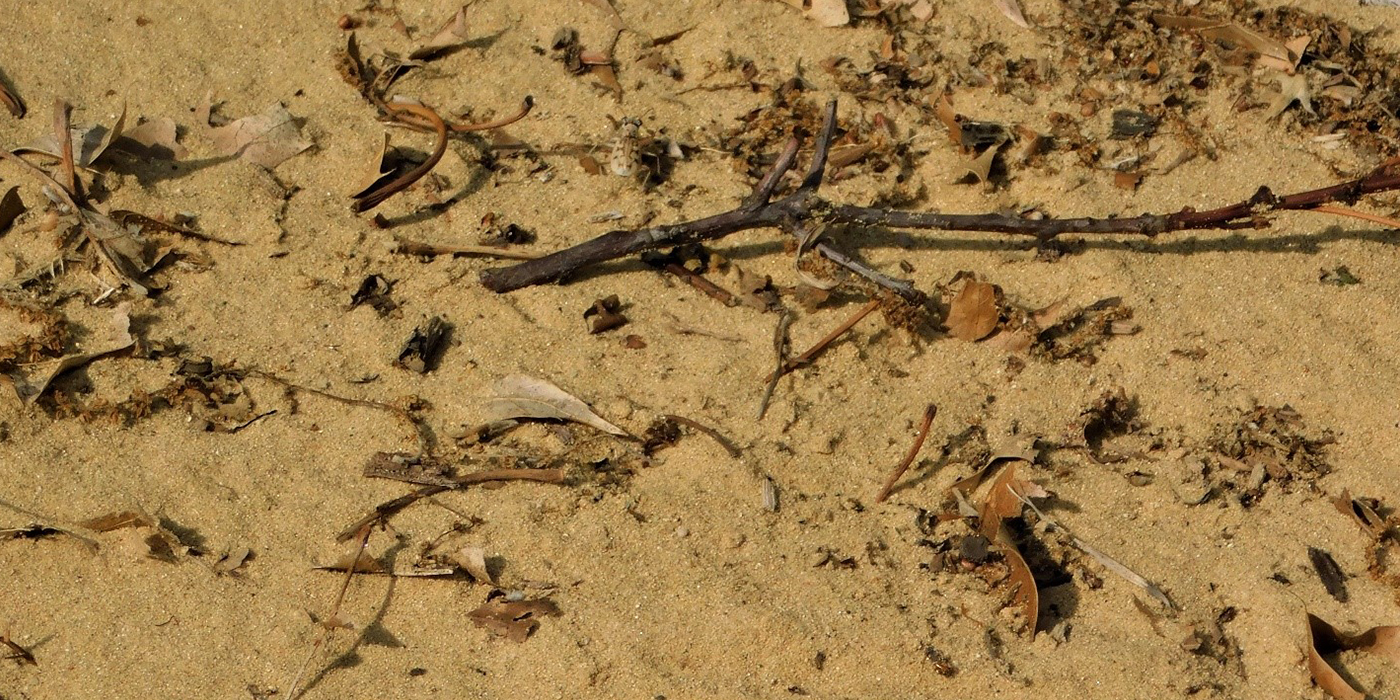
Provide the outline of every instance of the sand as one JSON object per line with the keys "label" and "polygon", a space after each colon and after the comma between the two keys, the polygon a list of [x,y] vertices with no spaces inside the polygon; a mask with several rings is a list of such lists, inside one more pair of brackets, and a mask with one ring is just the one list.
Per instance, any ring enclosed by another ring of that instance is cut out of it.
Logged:
{"label": "sand", "polygon": [[[77,124],[173,118],[190,153],[174,165],[117,154],[101,163],[101,206],[158,216],[195,215],[200,231],[246,244],[234,247],[160,234],[183,254],[153,276],[168,288],[149,299],[127,289],[93,307],[105,284],[82,262],[16,299],[56,303],[75,330],[68,351],[97,336],[116,302],[126,300],[146,358],[124,351],[65,375],[33,406],[0,389],[0,527],[74,524],[109,512],[144,511],[182,535],[166,562],[149,556],[150,526],[95,534],[96,550],[65,534],[0,541],[0,627],[39,664],[0,663],[0,696],[11,698],[286,697],[307,655],[302,698],[1323,697],[1303,664],[1307,610],[1350,632],[1400,621],[1396,587],[1367,573],[1370,538],[1329,501],[1343,491],[1397,503],[1400,280],[1394,234],[1366,222],[1307,213],[1277,216],[1271,231],[1099,239],[1053,261],[1001,235],[852,232],[836,241],[947,302],[963,270],[999,285],[1007,302],[1028,309],[1122,297],[1139,332],[1102,339],[1092,364],[1021,357],[924,328],[912,334],[874,318],[778,384],[766,418],[753,418],[773,359],[774,313],[722,304],[629,258],[571,280],[497,296],[476,281],[496,260],[394,254],[393,238],[474,245],[486,214],[536,233],[526,250],[552,251],[616,228],[699,217],[733,208],[753,184],[714,138],[772,100],[770,91],[682,89],[734,81],[725,53],[750,59],[770,87],[801,71],[815,105],[836,97],[846,121],[887,114],[916,153],[904,178],[857,164],[822,190],[833,201],[863,204],[898,189],[927,192],[914,208],[975,212],[1032,207],[1051,215],[1103,215],[1229,204],[1264,186],[1287,193],[1359,176],[1394,152],[1317,142],[1295,105],[1274,121],[1234,105],[1243,84],[1265,104],[1277,84],[1252,64],[1201,93],[1199,115],[1218,150],[1125,190],[1063,149],[1035,167],[1009,167],[1000,187],[950,183],[966,159],[931,115],[854,98],[820,67],[833,55],[870,67],[887,33],[874,21],[826,29],[779,2],[618,2],[627,26],[649,37],[690,29],[664,49],[685,74],[678,82],[637,65],[641,35],[625,33],[618,47],[620,101],[552,59],[547,45],[561,26],[575,27],[586,49],[605,44],[610,20],[597,6],[572,0],[476,3],[466,10],[472,43],[403,78],[394,91],[473,119],[510,114],[528,93],[537,108],[505,132],[544,151],[572,142],[606,146],[614,118],[640,117],[647,131],[698,146],[659,186],[585,171],[576,155],[498,156],[504,167],[485,169],[486,140],[454,140],[439,168],[440,194],[419,186],[380,206],[389,230],[349,210],[386,130],[336,69],[347,13],[366,52],[402,51],[433,30],[457,10],[453,3],[406,0],[368,9],[330,2],[110,3],[15,3],[0,15],[0,72],[31,107],[24,120],[0,112],[0,142],[11,148],[50,133],[53,99],[72,101]],[[369,538],[369,552],[407,564],[430,542],[483,547],[501,589],[550,598],[560,608],[519,644],[474,625],[469,615],[494,588],[464,578],[354,577],[339,616],[351,626],[311,653],[343,576],[311,569],[352,553],[335,535],[373,507],[413,487],[361,474],[375,452],[417,452],[417,437],[390,411],[287,388],[251,372],[239,384],[262,418],[230,433],[179,404],[128,421],[76,417],[55,407],[116,403],[169,385],[182,359],[203,357],[337,396],[417,408],[442,454],[467,472],[507,463],[566,468],[571,482],[464,489],[409,508]],[[975,469],[949,440],[979,425],[988,444],[1072,442],[1087,407],[1120,387],[1138,409],[1122,462],[1099,464],[1083,449],[1049,449],[1019,472],[1054,494],[1041,507],[1064,526],[1166,590],[1180,608],[1174,615],[1054,533],[1022,526],[1023,542],[1042,542],[1064,574],[1041,592],[1039,633],[1022,630],[999,557],[980,565],[959,557],[966,522],[930,523],[947,508],[947,487]],[[737,459],[694,430],[651,457],[587,428],[527,425],[484,447],[457,439],[481,421],[495,381],[517,373],[550,380],[635,435],[666,413],[710,425],[742,449]],[[1247,505],[1216,472],[1210,499],[1188,505],[1186,457],[1211,455],[1252,409],[1287,406],[1318,440],[1329,471],[1283,484],[1271,479]],[[930,26],[948,66],[992,39],[1012,58],[1053,58],[1064,41],[1058,3],[1026,2],[1035,29],[1019,29],[987,2],[936,2]],[[271,169],[218,154],[194,111],[209,96],[233,119],[283,104],[314,147]],[[955,87],[958,112],[1048,132],[1050,111],[1079,113],[1069,69],[1029,103],[991,88]],[[20,269],[54,251],[37,181],[5,163],[0,190],[16,185],[31,210],[0,238],[0,252]],[[733,263],[785,286],[797,283],[781,232],[757,229],[710,244]],[[393,365],[405,338],[426,318],[443,315],[455,328],[436,368],[421,374]],[[792,347],[805,348],[865,302],[858,285],[818,310],[793,308]],[[1400,22],[1396,8],[1310,1],[1292,4],[1362,32]],[[886,503],[873,502],[932,401],[939,409],[922,456]],[[1392,666],[1344,654],[1354,680],[1384,697],[1400,680]],[[1328,595],[1308,559],[1309,546],[1328,551],[1348,576],[1346,604]],[[583,311],[617,293],[629,324],[589,335]],[[387,316],[350,298],[371,273],[393,282]],[[1140,94],[1106,79],[1102,135],[1110,109]],[[36,331],[3,309],[2,344]],[[426,152],[432,137],[392,129],[392,142]],[[1341,265],[1362,281],[1345,287],[1318,280]],[[253,557],[229,574],[217,560],[244,547]],[[1400,38],[1381,32],[1370,48],[1400,53]],[[1361,207],[1395,216],[1395,194]],[[778,510],[763,507],[767,479],[777,486]],[[183,346],[176,355],[150,357],[162,341]],[[1179,133],[1165,128],[1155,142],[1174,149]]]}

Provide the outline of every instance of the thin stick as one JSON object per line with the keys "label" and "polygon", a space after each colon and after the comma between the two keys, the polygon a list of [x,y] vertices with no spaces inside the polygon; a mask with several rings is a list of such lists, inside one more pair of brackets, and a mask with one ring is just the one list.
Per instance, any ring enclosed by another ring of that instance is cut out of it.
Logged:
{"label": "thin stick", "polygon": [[1035,513],[1051,527],[1059,529],[1068,537],[1075,546],[1098,561],[1111,571],[1133,584],[1143,589],[1146,593],[1171,610],[1176,610],[1177,606],[1166,593],[1146,579],[1121,563],[1075,536],[1065,527],[1045,514],[1026,497],[1008,485],[1007,490]]}
{"label": "thin stick", "polygon": [[567,479],[563,469],[497,469],[458,476],[452,485],[432,485],[424,487],[376,506],[373,511],[353,524],[337,536],[337,541],[347,541],[354,537],[364,528],[383,523],[404,509],[422,499],[437,495],[455,488],[492,481],[523,480],[547,483],[562,483]]}
{"label": "thin stick", "polygon": [[769,377],[767,381],[773,381],[774,377],[786,374],[797,368],[809,363],[829,345],[872,312],[879,308],[881,303],[879,299],[873,299],[836,328],[800,355],[787,361],[779,370]]}
{"label": "thin stick", "polygon": [[289,700],[296,700],[300,689],[300,684],[310,664],[322,647],[327,645],[334,634],[335,630],[343,625],[338,617],[359,561],[365,552],[372,529],[369,524],[364,524],[357,532],[355,536],[358,540],[350,565],[346,569],[346,574],[328,615],[320,624],[322,628],[308,655],[300,666],[290,685],[287,695]]}
{"label": "thin stick", "polygon": [[396,251],[403,254],[431,256],[444,255],[468,255],[520,260],[531,260],[539,258],[542,254],[523,251],[515,251],[492,246],[437,244],[410,240],[395,235]]}
{"label": "thin stick", "polygon": [[922,422],[911,448],[896,469],[889,476],[875,500],[876,504],[886,500],[897,482],[912,464],[930,432],[930,426],[936,415],[937,409],[936,405],[931,403],[925,410]]}
{"label": "thin stick", "polygon": [[10,650],[11,654],[2,658],[15,660],[21,665],[31,665],[38,666],[37,661],[32,652],[12,640],[7,633],[0,635],[0,643]]}
{"label": "thin stick", "polygon": [[740,302],[732,293],[701,275],[678,263],[668,262],[659,268],[678,277],[696,289],[727,306],[737,306]]}
{"label": "thin stick", "polygon": [[[1263,186],[1247,199],[1224,207],[1199,211],[1189,206],[1172,213],[1100,218],[1088,217],[1029,219],[1003,214],[952,214],[884,209],[834,204],[818,195],[835,123],[835,102],[828,104],[810,167],[796,191],[776,201],[769,201],[779,182],[791,165],[797,149],[790,144],[752,194],[733,210],[700,219],[633,230],[616,230],[533,261],[482,271],[480,280],[488,289],[500,293],[565,278],[574,272],[600,263],[647,250],[718,239],[740,231],[762,228],[780,228],[795,234],[811,224],[842,224],[871,227],[977,232],[1029,236],[1043,244],[1064,234],[1130,234],[1154,238],[1161,234],[1188,230],[1266,228],[1272,225],[1267,215],[1279,211],[1315,209],[1333,203],[1351,203],[1367,195],[1400,189],[1400,165],[1388,161],[1359,179],[1279,197]],[[922,296],[907,282],[873,274],[868,267],[852,265],[849,256],[835,255],[827,243],[815,246],[821,254],[909,300],[919,302]]]}
{"label": "thin stick", "polygon": [[671,414],[666,414],[665,417],[677,422],[688,426],[708,436],[718,443],[728,454],[732,458],[739,458],[742,454],[739,448],[717,431],[694,420],[682,416]]}
{"label": "thin stick", "polygon": [[447,147],[448,133],[447,126],[434,110],[425,106],[409,103],[386,103],[385,108],[402,121],[406,114],[410,120],[416,116],[431,124],[436,135],[437,142],[430,157],[418,166],[381,185],[376,184],[354,196],[352,210],[358,213],[374,208],[393,195],[405,189],[429,173],[444,155]]}
{"label": "thin stick", "polygon": [[773,342],[776,358],[776,368],[767,381],[765,389],[762,395],[756,419],[761,421],[765,413],[779,380],[785,373],[784,368],[787,363],[787,331],[792,319],[792,312],[784,311],[779,320],[775,330]]}
{"label": "thin stick", "polygon": [[1331,205],[1316,206],[1312,211],[1316,212],[1350,217],[1374,223],[1380,224],[1389,228],[1400,229],[1400,220]]}

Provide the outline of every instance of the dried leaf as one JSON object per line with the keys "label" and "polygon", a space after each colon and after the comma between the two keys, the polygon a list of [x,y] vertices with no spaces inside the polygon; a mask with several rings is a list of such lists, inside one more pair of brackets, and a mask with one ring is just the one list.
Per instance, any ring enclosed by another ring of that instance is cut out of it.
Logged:
{"label": "dried leaf", "polygon": [[3,79],[0,79],[0,103],[16,118],[23,118],[27,110],[25,104],[13,90],[7,85]]}
{"label": "dried leaf", "polygon": [[850,21],[850,17],[845,0],[812,0],[805,14],[823,27],[837,27],[847,25]]}
{"label": "dried leaf", "polygon": [[970,342],[974,342],[988,336],[995,328],[999,319],[999,311],[995,286],[989,283],[968,280],[951,303],[948,316],[944,323],[952,336]]}
{"label": "dried leaf", "polygon": [[469,574],[475,582],[482,583],[494,586],[496,582],[489,572],[485,559],[484,548],[477,546],[466,545],[450,555],[451,561],[459,566]]}
{"label": "dried leaf", "polygon": [[1348,490],[1343,490],[1340,496],[1332,501],[1336,508],[1345,515],[1352,516],[1360,527],[1378,541],[1389,534],[1390,526],[1382,516],[1365,499],[1352,497]]}
{"label": "dried leaf", "polygon": [[511,601],[503,595],[489,600],[468,615],[478,627],[484,627],[499,636],[503,636],[517,643],[523,643],[538,626],[540,617],[562,614],[556,604],[547,598],[529,599]]}
{"label": "dried leaf", "polygon": [[262,113],[242,118],[221,126],[208,126],[212,107],[211,98],[206,97],[205,103],[198,110],[201,125],[208,127],[207,135],[212,140],[216,154],[228,156],[237,155],[243,159],[267,168],[274,168],[281,163],[313,146],[313,142],[304,138],[294,117],[280,103],[272,105]]}
{"label": "dried leaf", "polygon": [[57,377],[67,371],[86,364],[96,359],[130,348],[136,343],[130,332],[129,303],[123,303],[114,310],[109,337],[90,344],[97,349],[90,352],[78,353],[47,361],[19,366],[12,376],[14,387],[21,400],[31,404],[37,400]]}
{"label": "dried leaf", "polygon": [[188,156],[188,150],[178,142],[178,131],[175,122],[169,118],[160,118],[146,121],[122,133],[120,138],[115,143],[114,147],[144,158],[156,160],[180,160]]}
{"label": "dried leaf", "polygon": [[599,416],[586,404],[548,381],[521,375],[510,375],[498,381],[494,388],[496,396],[488,401],[485,407],[484,422],[521,418],[553,419],[577,422],[617,436],[629,436],[627,432]]}
{"label": "dried leaf", "polygon": [[148,527],[153,527],[157,524],[143,513],[136,511],[120,511],[94,517],[80,522],[81,526],[99,533],[103,533],[125,528]]}
{"label": "dried leaf", "polygon": [[954,177],[953,182],[969,182],[984,183],[988,180],[997,155],[1002,145],[1008,141],[1007,137],[1003,136],[998,140],[990,145],[964,166],[963,170]]}
{"label": "dried leaf", "polygon": [[18,193],[19,186],[13,186],[0,197],[0,235],[4,234],[18,217],[27,210]]}
{"label": "dried leaf", "polygon": [[434,369],[447,344],[452,328],[443,318],[434,316],[415,328],[405,342],[394,363],[402,368],[422,374]]}
{"label": "dried leaf", "polygon": [[1031,26],[1024,16],[1019,4],[1018,0],[992,0],[994,6],[1015,24],[1023,28],[1030,28]]}
{"label": "dried leaf", "polygon": [[950,140],[953,144],[961,146],[963,141],[961,130],[961,122],[953,107],[947,92],[940,94],[934,105],[935,114],[948,130]]}
{"label": "dried leaf", "polygon": [[353,573],[374,574],[383,574],[389,572],[389,566],[364,551],[359,551],[355,554],[349,554],[343,555],[332,564],[312,567],[316,570],[347,572],[353,568]]}
{"label": "dried leaf", "polygon": [[1355,650],[1375,654],[1400,664],[1400,626],[1380,626],[1372,628],[1357,636],[1343,634],[1330,624],[1308,612],[1307,619],[1308,626],[1307,645],[1308,667],[1314,680],[1320,688],[1338,700],[1364,700],[1369,696],[1351,685],[1322,655],[1335,652]]}
{"label": "dried leaf", "polygon": [[[75,167],[87,168],[97,161],[114,141],[122,135],[126,111],[125,104],[112,128],[102,125],[77,125],[68,127]],[[12,150],[16,154],[29,152],[42,154],[62,159],[63,148],[55,134],[46,134],[28,145]]]}
{"label": "dried leaf", "polygon": [[463,46],[468,40],[468,32],[466,20],[466,6],[464,5],[429,39],[409,54],[409,58],[413,60],[428,60],[437,57],[450,50]]}
{"label": "dried leaf", "polygon": [[1278,116],[1296,101],[1310,115],[1316,115],[1311,103],[1310,91],[1306,77],[1301,74],[1288,75],[1280,73],[1277,77],[1280,87],[1280,94],[1275,97],[1266,111],[1265,116],[1266,121],[1271,120]]}
{"label": "dried leaf", "polygon": [[239,569],[245,565],[253,556],[252,549],[241,546],[231,549],[220,557],[214,566],[215,572],[220,575],[237,575]]}

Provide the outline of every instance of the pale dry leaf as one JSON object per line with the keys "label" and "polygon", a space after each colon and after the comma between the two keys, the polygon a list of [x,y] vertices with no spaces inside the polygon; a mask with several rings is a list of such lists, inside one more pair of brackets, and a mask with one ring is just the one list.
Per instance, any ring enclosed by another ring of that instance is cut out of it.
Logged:
{"label": "pale dry leaf", "polygon": [[957,173],[954,182],[962,182],[967,181],[981,183],[987,182],[996,157],[1002,145],[1008,141],[1007,137],[1003,136],[966,164],[961,172]]}
{"label": "pale dry leaf", "polygon": [[144,158],[160,160],[180,160],[188,156],[188,150],[178,142],[178,131],[175,122],[169,118],[161,118],[145,121],[122,133],[121,138],[116,141],[114,147]]}
{"label": "pale dry leaf", "polygon": [[314,570],[348,572],[353,568],[353,573],[372,574],[383,574],[389,571],[388,567],[382,562],[372,556],[368,552],[360,551],[354,554],[344,554],[332,564],[312,567]]}
{"label": "pale dry leaf", "polygon": [[1377,655],[1400,664],[1400,626],[1380,626],[1372,628],[1358,635],[1347,635],[1315,615],[1307,613],[1308,630],[1307,639],[1308,668],[1315,682],[1327,693],[1338,700],[1364,700],[1369,696],[1356,688],[1324,658],[1323,654],[1341,651],[1357,650]]}
{"label": "pale dry leaf", "polygon": [[561,615],[556,604],[547,598],[527,599],[512,601],[503,596],[491,600],[469,613],[469,617],[477,626],[486,628],[496,635],[503,636],[517,643],[523,643],[538,626],[540,617]]}
{"label": "pale dry leaf", "polygon": [[427,60],[435,57],[448,50],[462,46],[468,41],[468,31],[466,19],[466,5],[458,9],[457,13],[440,28],[425,42],[411,52],[408,57],[413,60]]}
{"label": "pale dry leaf", "polygon": [[1301,74],[1278,74],[1277,79],[1280,86],[1280,93],[1274,99],[1266,111],[1265,116],[1266,121],[1276,118],[1296,101],[1310,115],[1316,114],[1312,106],[1309,87],[1306,77]]}
{"label": "pale dry leaf", "polygon": [[450,559],[468,573],[476,583],[495,585],[495,582],[486,565],[484,548],[478,546],[466,545],[451,554]]}
{"label": "pale dry leaf", "polygon": [[107,336],[90,343],[94,350],[69,355],[51,360],[19,366],[12,376],[14,387],[21,400],[31,404],[43,394],[57,377],[67,371],[91,362],[97,359],[133,347],[135,340],[130,333],[130,303],[123,303],[114,310]]}
{"label": "pale dry leaf", "polygon": [[522,375],[512,375],[503,378],[497,382],[494,388],[496,396],[489,400],[485,406],[483,422],[522,418],[552,419],[577,422],[617,436],[629,436],[627,432],[593,412],[587,404],[547,381]]}
{"label": "pale dry leaf", "polygon": [[[273,168],[288,159],[308,149],[314,144],[303,136],[294,117],[279,103],[271,106],[262,113],[242,118],[219,127],[208,127],[207,135],[212,140],[216,154],[228,156],[236,155],[243,159],[267,168]],[[204,107],[203,111],[207,117],[208,109]]]}
{"label": "pale dry leaf", "polygon": [[[126,116],[126,108],[124,104],[118,117],[111,127],[100,125],[75,125],[69,127],[74,163],[76,167],[88,168],[99,159],[112,143],[122,135]],[[28,145],[13,150],[14,153],[38,153],[61,159],[63,148],[53,133],[47,133]]]}
{"label": "pale dry leaf", "polygon": [[995,287],[988,283],[968,280],[951,303],[948,316],[944,323],[953,337],[970,342],[974,342],[988,336],[996,327],[999,317]]}
{"label": "pale dry leaf", "polygon": [[1018,0],[992,0],[993,4],[998,10],[1015,24],[1023,28],[1029,29],[1031,26],[1024,16],[1020,6]]}

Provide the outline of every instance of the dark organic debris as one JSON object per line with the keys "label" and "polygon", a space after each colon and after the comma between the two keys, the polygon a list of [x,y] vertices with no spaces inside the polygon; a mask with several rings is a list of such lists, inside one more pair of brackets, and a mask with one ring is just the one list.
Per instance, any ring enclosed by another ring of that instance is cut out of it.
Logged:
{"label": "dark organic debris", "polygon": [[1308,553],[1309,559],[1315,571],[1329,594],[1340,603],[1347,603],[1349,598],[1346,586],[1346,575],[1329,552],[1315,547],[1308,547]]}
{"label": "dark organic debris", "polygon": [[425,373],[435,368],[450,337],[452,327],[443,317],[432,317],[414,329],[398,354],[394,364],[412,372]]}
{"label": "dark organic debris", "polygon": [[618,328],[626,324],[628,320],[621,312],[622,304],[616,294],[595,300],[589,308],[582,313],[585,320],[591,319],[589,330],[589,334],[597,334]]}

